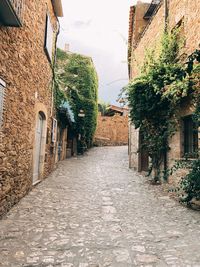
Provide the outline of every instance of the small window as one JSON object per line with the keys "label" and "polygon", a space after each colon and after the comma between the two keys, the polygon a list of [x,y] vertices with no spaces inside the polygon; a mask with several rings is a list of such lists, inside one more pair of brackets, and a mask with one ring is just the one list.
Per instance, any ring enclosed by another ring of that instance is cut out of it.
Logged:
{"label": "small window", "polygon": [[184,16],[182,19],[178,21],[178,22],[173,30],[173,31],[175,30],[179,31],[177,33],[177,37],[180,42],[184,44],[181,45],[185,45],[185,31]]}
{"label": "small window", "polygon": [[45,37],[45,45],[44,43],[45,50],[50,61],[52,61],[53,51],[53,42],[54,34],[52,26],[49,15],[46,15],[46,20]]}
{"label": "small window", "polygon": [[180,42],[184,44],[183,45],[185,44],[185,28],[184,17],[182,17],[176,24],[174,28],[171,31],[172,33],[176,32],[177,37]]}
{"label": "small window", "polygon": [[198,151],[198,128],[197,124],[193,121],[192,116],[188,116],[184,118],[183,119],[183,131],[184,143],[183,141],[184,149],[184,155],[186,155],[190,157],[195,157],[195,153]]}
{"label": "small window", "polygon": [[51,139],[52,143],[54,143],[56,142],[57,134],[57,121],[54,117],[52,120],[52,141]]}
{"label": "small window", "polygon": [[5,89],[6,85],[5,82],[3,82],[0,78],[0,128],[2,127],[3,119],[4,102],[5,93]]}
{"label": "small window", "polygon": [[49,132],[50,132],[49,128],[47,128],[46,139],[46,144],[49,144]]}
{"label": "small window", "polygon": [[184,28],[184,17],[183,17],[177,22],[176,27],[177,28]]}

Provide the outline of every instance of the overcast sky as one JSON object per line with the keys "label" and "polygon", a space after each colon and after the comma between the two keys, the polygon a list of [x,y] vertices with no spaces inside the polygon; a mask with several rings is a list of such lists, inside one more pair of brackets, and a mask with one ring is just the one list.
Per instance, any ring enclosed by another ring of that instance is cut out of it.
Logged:
{"label": "overcast sky", "polygon": [[64,13],[64,18],[60,18],[61,25],[61,29],[58,46],[64,49],[64,44],[66,43],[70,45],[70,51],[80,53],[92,57],[99,77],[99,99],[111,103],[115,103],[116,100],[121,88],[128,83],[127,58],[128,20],[129,22],[129,10],[131,5],[135,4],[136,0],[83,0],[62,0]]}

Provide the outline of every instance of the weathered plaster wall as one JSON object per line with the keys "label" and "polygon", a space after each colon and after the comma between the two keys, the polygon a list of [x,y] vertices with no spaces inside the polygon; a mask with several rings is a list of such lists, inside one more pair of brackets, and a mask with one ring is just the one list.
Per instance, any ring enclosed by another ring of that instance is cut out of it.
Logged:
{"label": "weathered plaster wall", "polygon": [[98,117],[97,128],[94,140],[96,145],[103,146],[109,145],[107,146],[127,145],[128,143],[128,118],[129,117],[125,116],[116,115],[112,117],[106,117],[99,115]]}
{"label": "weathered plaster wall", "polygon": [[23,14],[24,20],[22,28],[0,27],[0,77],[7,83],[5,102],[5,110],[3,118],[3,125],[0,131],[0,191],[0,215],[7,211],[13,205],[17,202],[29,191],[32,186],[33,162],[36,120],[37,112],[42,111],[46,114],[48,132],[48,143],[45,148],[45,158],[43,176],[44,177],[52,170],[54,161],[50,146],[51,124],[52,90],[52,71],[51,66],[44,51],[44,46],[46,15],[48,11],[55,33],[57,30],[57,23],[50,0],[37,0],[33,1],[25,1],[25,8]]}

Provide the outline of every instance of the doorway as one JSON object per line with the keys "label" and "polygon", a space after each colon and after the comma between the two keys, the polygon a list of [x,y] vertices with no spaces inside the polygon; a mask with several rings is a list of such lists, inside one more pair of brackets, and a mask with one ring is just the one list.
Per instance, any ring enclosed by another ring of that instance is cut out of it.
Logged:
{"label": "doorway", "polygon": [[142,133],[140,131],[139,138],[139,172],[148,172],[149,168],[149,155],[147,151],[144,147],[143,145],[144,141],[144,137]]}
{"label": "doorway", "polygon": [[33,184],[35,184],[40,181],[41,167],[41,166],[43,159],[42,146],[43,148],[43,142],[44,124],[45,118],[44,114],[40,112],[38,115],[36,124],[35,141],[35,146],[34,161],[33,178]]}

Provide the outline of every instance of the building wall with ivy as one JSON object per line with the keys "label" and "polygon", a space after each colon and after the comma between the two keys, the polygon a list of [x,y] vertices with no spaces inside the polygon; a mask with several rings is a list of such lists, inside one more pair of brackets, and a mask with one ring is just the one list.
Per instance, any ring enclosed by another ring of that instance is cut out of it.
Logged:
{"label": "building wall with ivy", "polygon": [[[154,50],[154,56],[160,52],[160,46],[161,40],[166,24],[165,16],[166,12],[165,8],[164,1],[160,1],[160,2],[149,19],[144,19],[148,21],[147,25],[141,33],[137,40],[134,39],[134,31],[137,31],[133,25],[135,22],[136,9],[141,7],[136,5],[133,13],[133,7],[131,10],[129,36],[129,52],[128,50],[129,58],[130,80],[134,79],[140,75],[142,66],[144,62],[146,54],[148,50]],[[200,39],[199,38],[200,16],[200,2],[197,0],[191,1],[169,0],[167,1],[168,7],[167,11],[168,15],[168,30],[172,32],[176,28],[180,28],[180,36],[184,41],[184,45],[180,52],[180,60],[185,61],[189,55],[199,48]],[[170,168],[174,164],[174,160],[182,158],[183,146],[183,138],[182,123],[180,119],[176,132],[169,141],[170,149],[167,155],[167,163]],[[129,140],[130,148],[129,147],[130,163],[130,167],[133,167],[137,170],[141,170],[141,156],[138,152],[140,145],[140,140],[138,128],[136,131],[134,124],[130,126]],[[193,107],[188,98],[182,105],[178,116],[181,118],[191,114],[194,112],[194,105]],[[146,10],[143,7],[143,14],[139,13],[143,22]],[[171,181],[174,182],[174,177]],[[133,32],[130,31],[131,28]],[[142,23],[141,27],[143,27]]]}
{"label": "building wall with ivy", "polygon": [[[164,1],[162,0],[157,9],[150,19],[145,28],[143,22],[146,9],[142,8],[142,3],[136,6],[135,10],[139,8],[142,9],[143,13],[140,12],[140,18],[141,24],[134,25],[140,28],[145,29],[140,33],[140,37],[135,40],[134,33],[136,31],[138,32],[137,28],[133,27],[133,31],[132,38],[130,45],[131,54],[129,60],[131,63],[131,78],[136,77],[139,73],[141,67],[145,57],[145,51],[151,48],[155,48],[155,50],[159,50],[159,45],[165,25],[165,10]],[[168,10],[169,29],[173,30],[172,29],[181,24],[183,25],[183,31],[185,39],[185,44],[184,48],[182,52],[188,55],[192,53],[196,49],[199,47],[200,40],[199,37],[199,29],[200,21],[199,17],[200,11],[200,2],[197,0],[190,1],[186,0],[168,0]],[[133,23],[135,23],[136,18],[135,16],[137,13],[135,12],[134,19]]]}
{"label": "building wall with ivy", "polygon": [[[66,52],[58,48],[57,53],[57,59],[56,74],[57,88],[55,88],[55,94],[56,106],[58,109],[62,101],[67,101],[70,103],[72,110],[74,114],[74,120],[72,130],[73,136],[78,138],[78,143],[77,145],[78,153],[82,153],[86,148],[90,148],[92,145],[97,123],[98,105],[98,78],[92,58],[78,54]],[[84,117],[80,117],[80,113],[84,113]]]}

